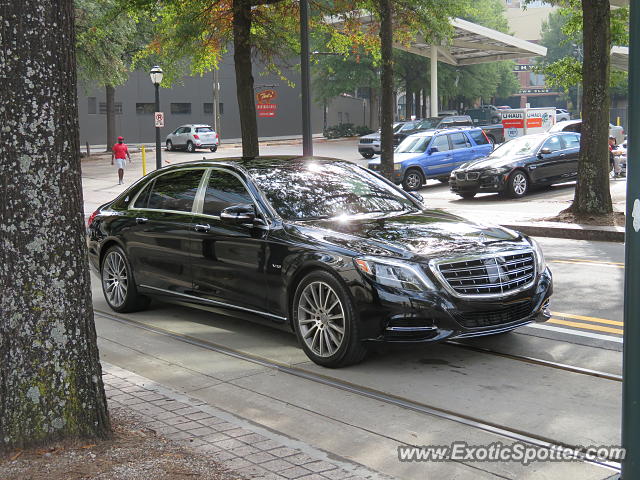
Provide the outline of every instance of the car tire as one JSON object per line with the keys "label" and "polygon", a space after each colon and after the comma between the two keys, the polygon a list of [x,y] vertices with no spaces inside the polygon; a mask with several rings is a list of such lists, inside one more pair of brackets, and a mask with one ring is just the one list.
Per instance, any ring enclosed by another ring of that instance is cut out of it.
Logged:
{"label": "car tire", "polygon": [[150,302],[150,298],[139,294],[136,287],[133,275],[133,271],[123,249],[118,246],[112,246],[107,251],[102,260],[100,267],[100,274],[103,292],[106,302],[111,309],[117,312],[124,313],[138,311],[147,308]]}
{"label": "car tire", "polygon": [[216,146],[218,145],[210,147],[210,151],[212,152],[216,152],[218,147]]}
{"label": "car tire", "polygon": [[519,198],[524,197],[528,193],[529,189],[529,179],[527,175],[524,171],[520,170],[515,170],[510,176],[507,185],[507,191],[510,197],[515,198]]}
{"label": "car tire", "polygon": [[471,199],[475,197],[477,193],[478,192],[462,192],[457,194],[462,197],[464,199]]}
{"label": "car tire", "polygon": [[297,337],[306,355],[316,364],[330,368],[338,368],[358,363],[365,358],[367,351],[359,336],[358,315],[347,290],[335,276],[327,271],[317,270],[306,275],[297,286],[292,305],[292,320]]}
{"label": "car tire", "polygon": [[169,140],[167,140],[166,143],[166,151],[171,151],[173,148],[172,142]]}
{"label": "car tire", "polygon": [[411,168],[406,171],[402,181],[402,186],[405,191],[414,191],[419,189],[425,182],[424,176],[420,170],[415,168]]}
{"label": "car tire", "polygon": [[361,152],[361,154],[364,158],[369,159],[371,159],[374,155],[374,153],[372,152]]}
{"label": "car tire", "polygon": [[195,146],[192,141],[188,141],[186,147],[187,152],[191,153],[195,152]]}

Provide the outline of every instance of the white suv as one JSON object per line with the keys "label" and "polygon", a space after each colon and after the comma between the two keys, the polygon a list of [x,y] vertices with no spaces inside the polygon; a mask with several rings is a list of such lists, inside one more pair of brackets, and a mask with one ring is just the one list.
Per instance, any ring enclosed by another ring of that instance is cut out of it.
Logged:
{"label": "white suv", "polygon": [[209,148],[211,152],[215,152],[219,144],[219,139],[218,135],[211,126],[204,124],[189,124],[181,126],[167,136],[166,141],[166,150],[169,151],[182,148],[189,152],[193,152],[198,148]]}

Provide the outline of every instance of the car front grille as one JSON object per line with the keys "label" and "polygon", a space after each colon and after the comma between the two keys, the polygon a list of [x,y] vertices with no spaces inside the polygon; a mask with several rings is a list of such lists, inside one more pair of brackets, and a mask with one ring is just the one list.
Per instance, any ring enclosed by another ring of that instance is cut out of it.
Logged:
{"label": "car front grille", "polygon": [[372,139],[360,139],[359,143],[364,144],[371,144],[375,141]]}
{"label": "car front grille", "polygon": [[533,313],[532,303],[528,301],[509,305],[497,310],[485,311],[461,312],[454,314],[455,319],[463,326],[467,328],[478,328],[505,324],[525,319]]}
{"label": "car front grille", "polygon": [[480,173],[478,172],[457,172],[456,175],[456,179],[461,181],[468,180],[477,180],[479,177]]}
{"label": "car front grille", "polygon": [[461,295],[472,295],[503,294],[515,290],[532,282],[535,274],[535,261],[533,251],[518,253],[512,253],[496,256],[453,262],[438,263],[437,268],[442,277],[455,292]]}

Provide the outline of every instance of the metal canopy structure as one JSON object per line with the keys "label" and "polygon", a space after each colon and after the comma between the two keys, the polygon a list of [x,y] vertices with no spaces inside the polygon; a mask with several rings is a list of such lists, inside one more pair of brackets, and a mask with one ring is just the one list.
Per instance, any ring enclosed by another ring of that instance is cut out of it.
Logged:
{"label": "metal canopy structure", "polygon": [[611,67],[624,71],[629,71],[629,63],[628,59],[629,55],[629,47],[613,46],[611,49]]}
{"label": "metal canopy structure", "polygon": [[514,37],[498,31],[458,18],[450,19],[454,32],[450,45],[430,45],[422,39],[418,38],[408,46],[395,43],[394,48],[431,58],[431,116],[438,116],[437,94],[438,90],[437,79],[437,62],[439,61],[456,66],[470,65],[505,60],[511,60],[535,56],[546,56],[546,47]]}

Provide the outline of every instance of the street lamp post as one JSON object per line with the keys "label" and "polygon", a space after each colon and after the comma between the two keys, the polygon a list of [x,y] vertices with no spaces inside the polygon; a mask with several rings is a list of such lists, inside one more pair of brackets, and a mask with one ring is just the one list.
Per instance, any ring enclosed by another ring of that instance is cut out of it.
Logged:
{"label": "street lamp post", "polygon": [[158,66],[154,66],[150,72],[150,76],[151,80],[154,85],[155,89],[155,109],[156,115],[154,115],[155,126],[156,136],[156,169],[160,169],[162,167],[161,148],[160,128],[161,128],[158,124],[157,114],[160,113],[159,88],[161,82],[163,77],[163,73],[162,69]]}
{"label": "street lamp post", "polygon": [[301,79],[302,101],[302,124],[303,146],[303,156],[307,157],[313,155],[313,150],[311,130],[311,111],[310,88],[310,63],[309,40],[309,25],[308,0],[300,0],[300,16],[301,54]]}

